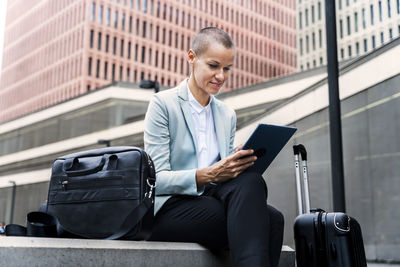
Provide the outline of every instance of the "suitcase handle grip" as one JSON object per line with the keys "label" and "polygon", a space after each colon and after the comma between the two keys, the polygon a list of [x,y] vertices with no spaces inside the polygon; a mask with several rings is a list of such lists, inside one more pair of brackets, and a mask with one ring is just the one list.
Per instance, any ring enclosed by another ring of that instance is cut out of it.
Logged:
{"label": "suitcase handle grip", "polygon": [[67,159],[65,163],[64,164],[64,169],[67,176],[71,177],[85,175],[92,174],[97,172],[103,169],[104,165],[106,161],[107,156],[105,155],[104,154],[98,165],[91,168],[79,170],[76,170],[72,171],[70,170],[73,166],[77,166],[79,163],[79,159],[78,157]]}
{"label": "suitcase handle grip", "polygon": [[299,144],[298,145],[294,145],[293,147],[294,155],[299,155],[300,153],[302,160],[307,160],[307,152],[304,146],[305,145]]}

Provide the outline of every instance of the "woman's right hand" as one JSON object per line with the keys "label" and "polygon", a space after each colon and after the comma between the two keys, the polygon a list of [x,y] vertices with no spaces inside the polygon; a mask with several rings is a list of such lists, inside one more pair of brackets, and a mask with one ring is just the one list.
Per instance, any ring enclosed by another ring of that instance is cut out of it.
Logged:
{"label": "woman's right hand", "polygon": [[196,171],[196,178],[197,186],[202,186],[208,183],[213,182],[223,182],[235,178],[246,169],[254,164],[258,157],[251,155],[255,152],[250,149],[248,150],[240,150],[236,152],[228,157],[223,159],[208,167],[203,168]]}

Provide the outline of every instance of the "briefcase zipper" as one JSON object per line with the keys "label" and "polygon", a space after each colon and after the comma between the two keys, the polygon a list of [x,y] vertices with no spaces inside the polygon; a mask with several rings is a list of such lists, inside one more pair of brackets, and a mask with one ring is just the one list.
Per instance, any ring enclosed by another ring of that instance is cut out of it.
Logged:
{"label": "briefcase zipper", "polygon": [[120,186],[123,184],[122,181],[122,177],[106,177],[108,178],[98,179],[88,179],[73,181],[64,180],[60,182],[63,189],[63,190],[74,189],[93,188],[97,188],[100,186],[108,186],[106,187]]}

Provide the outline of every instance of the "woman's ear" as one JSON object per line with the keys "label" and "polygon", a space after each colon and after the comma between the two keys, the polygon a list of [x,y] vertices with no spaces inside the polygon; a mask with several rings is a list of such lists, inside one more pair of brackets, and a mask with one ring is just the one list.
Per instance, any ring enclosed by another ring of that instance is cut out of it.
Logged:
{"label": "woman's ear", "polygon": [[187,52],[187,60],[190,65],[192,65],[193,64],[196,57],[196,53],[191,49]]}

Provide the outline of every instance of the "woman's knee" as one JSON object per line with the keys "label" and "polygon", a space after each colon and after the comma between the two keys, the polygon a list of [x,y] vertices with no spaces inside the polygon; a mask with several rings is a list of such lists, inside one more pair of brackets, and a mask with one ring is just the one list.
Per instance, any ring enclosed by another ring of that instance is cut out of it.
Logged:
{"label": "woman's knee", "polygon": [[244,172],[236,178],[238,181],[238,185],[236,185],[242,189],[247,189],[250,193],[254,193],[258,191],[265,193],[267,197],[268,192],[266,183],[262,175],[258,173],[252,172]]}

